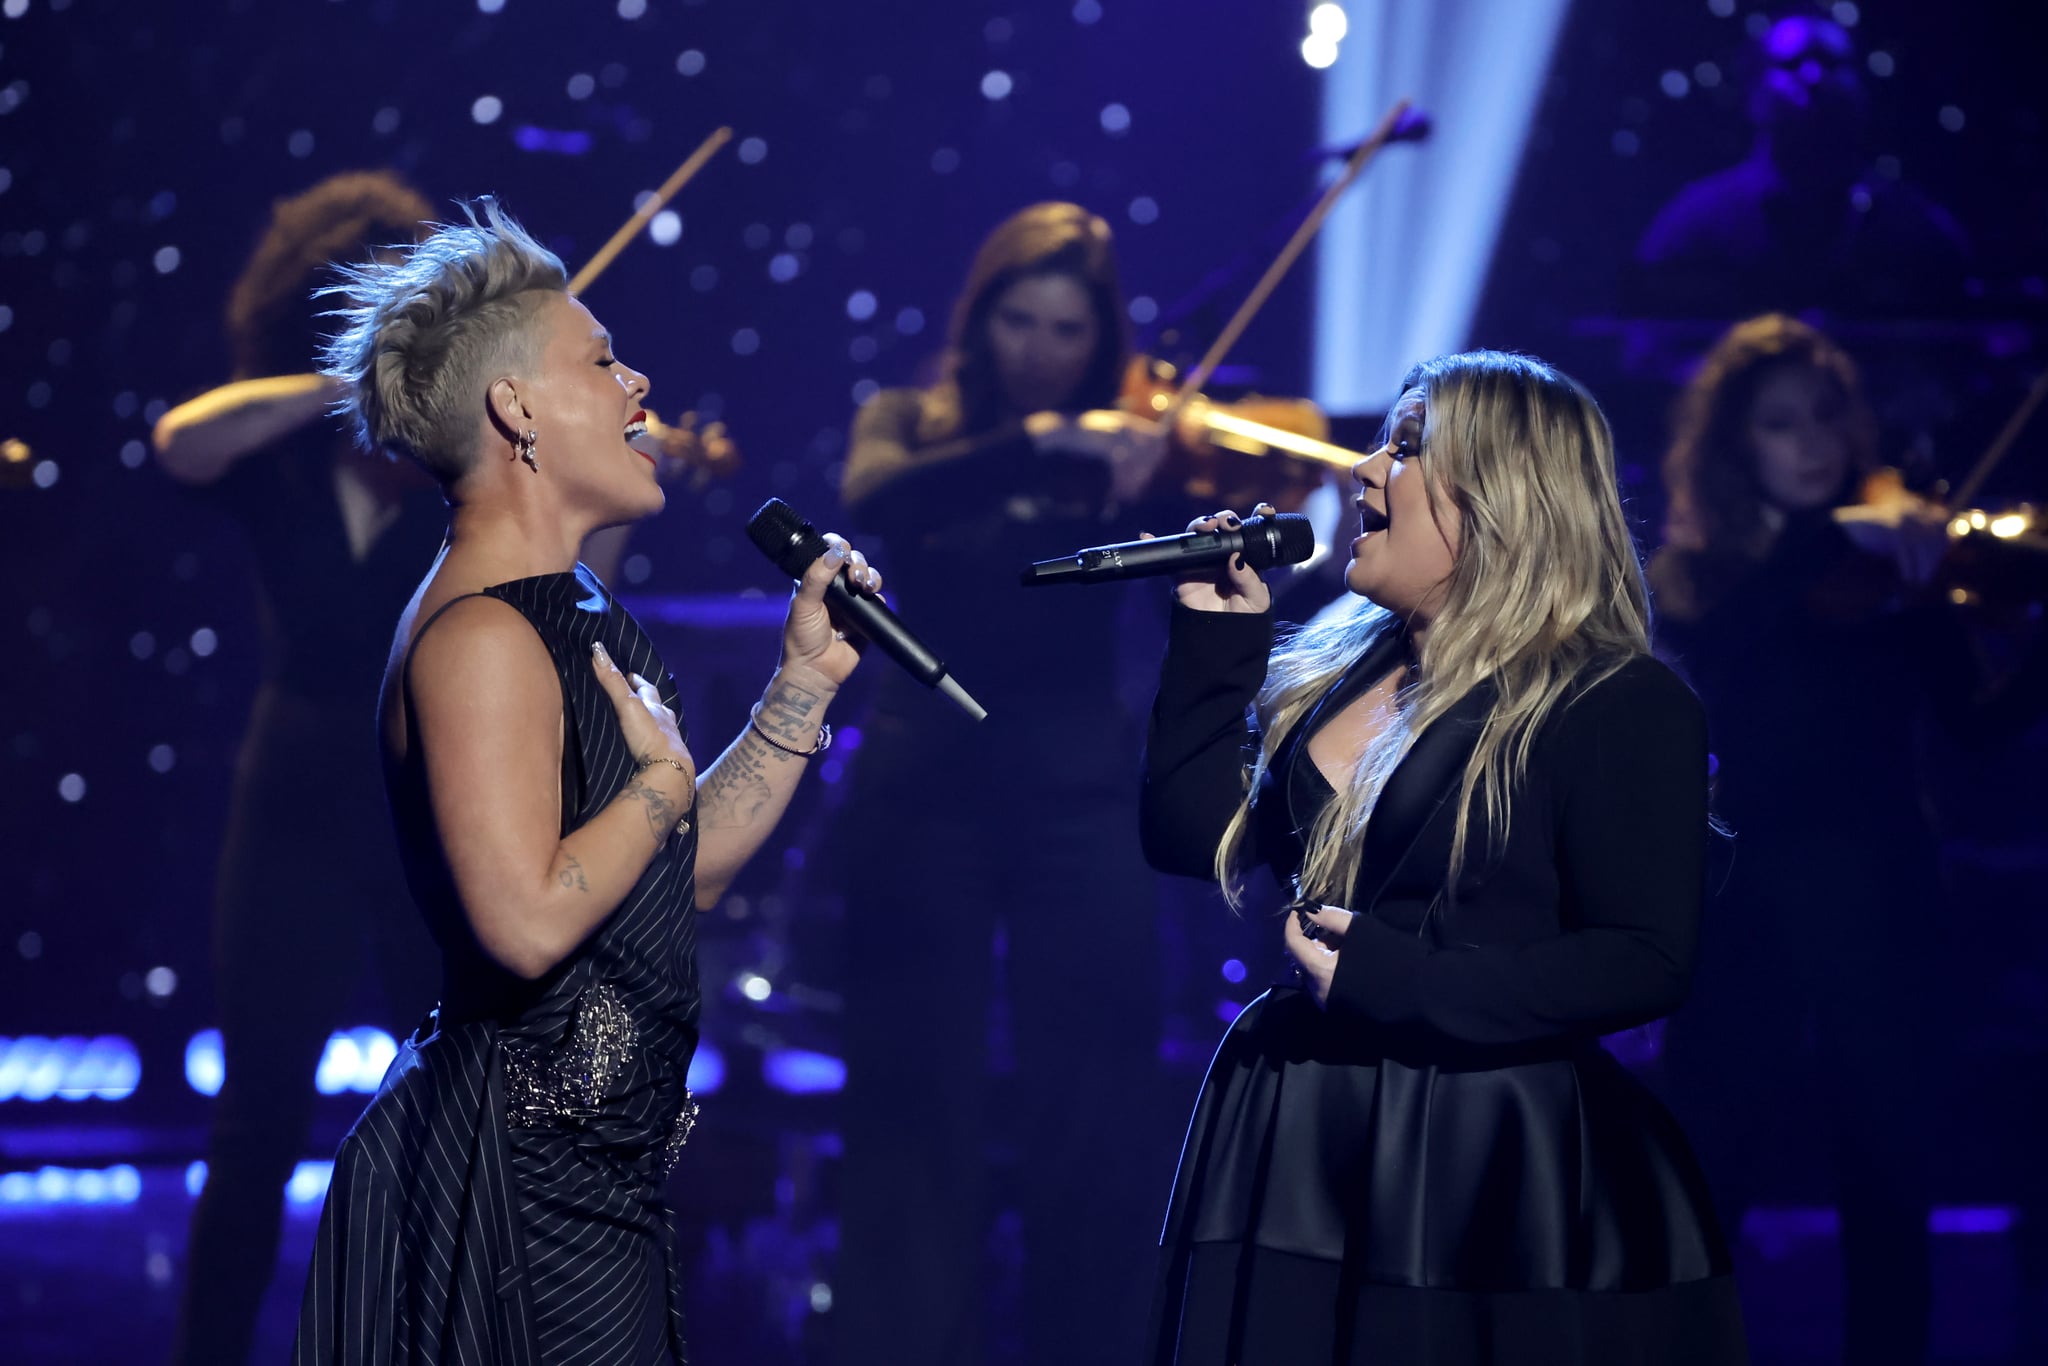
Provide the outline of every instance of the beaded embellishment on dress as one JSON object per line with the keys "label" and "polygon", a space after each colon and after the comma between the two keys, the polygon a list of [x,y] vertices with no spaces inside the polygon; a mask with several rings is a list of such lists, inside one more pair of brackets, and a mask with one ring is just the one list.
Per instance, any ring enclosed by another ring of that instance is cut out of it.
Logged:
{"label": "beaded embellishment on dress", "polygon": [[[567,1038],[552,1050],[532,1051],[508,1047],[503,1054],[507,1123],[518,1128],[578,1127],[600,1114],[605,1098],[630,1065],[638,1045],[638,1031],[623,999],[612,985],[601,981],[584,989],[574,1005],[574,1022]],[[700,1107],[694,1095],[685,1089],[683,1103],[662,1146],[661,1163],[664,1175],[672,1170],[697,1121]]]}

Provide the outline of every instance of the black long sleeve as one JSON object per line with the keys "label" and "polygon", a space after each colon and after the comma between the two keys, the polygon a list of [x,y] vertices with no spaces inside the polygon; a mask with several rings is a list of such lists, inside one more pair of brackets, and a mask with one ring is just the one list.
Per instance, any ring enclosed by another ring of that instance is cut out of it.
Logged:
{"label": "black long sleeve", "polygon": [[1688,989],[1704,892],[1708,830],[1706,721],[1700,702],[1665,665],[1646,659],[1632,663],[1579,698],[1558,722],[1557,744],[1545,759],[1553,784],[1556,827],[1553,850],[1530,830],[1510,831],[1511,845],[1558,861],[1563,929],[1534,941],[1434,949],[1420,937],[1399,932],[1367,914],[1355,917],[1343,943],[1329,1000],[1330,1015],[1375,1027],[1419,1027],[1471,1044],[1513,1044],[1609,1032],[1666,1016],[1681,1004]]}
{"label": "black long sleeve", "polygon": [[1161,682],[1150,719],[1140,808],[1142,845],[1148,862],[1159,871],[1200,878],[1212,877],[1215,854],[1231,817],[1244,795],[1244,774],[1254,736],[1246,714],[1263,683],[1275,636],[1272,614],[1196,611],[1176,604],[1172,609]]}

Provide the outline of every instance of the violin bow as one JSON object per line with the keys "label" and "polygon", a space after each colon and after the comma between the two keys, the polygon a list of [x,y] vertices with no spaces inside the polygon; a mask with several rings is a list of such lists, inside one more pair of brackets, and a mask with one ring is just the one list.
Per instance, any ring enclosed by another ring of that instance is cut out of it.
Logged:
{"label": "violin bow", "polygon": [[1170,432],[1180,413],[1197,394],[1270,297],[1279,283],[1317,233],[1338,199],[1358,177],[1372,158],[1389,142],[1401,135],[1412,103],[1404,97],[1390,109],[1372,133],[1354,149],[1340,174],[1330,183],[1309,215],[1303,220],[1198,363],[1188,373],[1158,418],[1161,428]]}
{"label": "violin bow", "polygon": [[628,244],[734,134],[730,127],[720,127],[710,134],[646,202],[642,204],[568,283],[568,293],[579,295],[594,282]]}
{"label": "violin bow", "polygon": [[1977,492],[2009,452],[2026,424],[2048,394],[2048,369],[2044,369],[2035,379],[2027,394],[1962,484],[1948,501],[1951,507],[1968,507]]}

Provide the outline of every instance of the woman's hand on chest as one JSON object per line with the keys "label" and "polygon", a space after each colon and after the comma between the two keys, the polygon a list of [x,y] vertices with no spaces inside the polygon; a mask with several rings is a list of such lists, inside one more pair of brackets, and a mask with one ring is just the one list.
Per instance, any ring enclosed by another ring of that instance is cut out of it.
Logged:
{"label": "woman's hand on chest", "polygon": [[1295,964],[1303,985],[1320,1006],[1326,1006],[1341,947],[1355,913],[1341,908],[1298,900],[1286,910],[1283,926],[1285,948]]}

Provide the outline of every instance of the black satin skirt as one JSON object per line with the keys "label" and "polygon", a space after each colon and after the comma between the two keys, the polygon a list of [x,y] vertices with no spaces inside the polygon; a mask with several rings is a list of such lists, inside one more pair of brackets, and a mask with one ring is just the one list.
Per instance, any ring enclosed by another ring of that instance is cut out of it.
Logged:
{"label": "black satin skirt", "polygon": [[1306,995],[1278,988],[1256,1000],[1232,1026],[1211,1066],[1190,1127],[1165,1224],[1151,1359],[1155,1366],[1362,1366],[1366,1363],[1718,1366],[1748,1361],[1729,1254],[1701,1173],[1673,1119],[1593,1040],[1486,1066],[1402,1060],[1339,1037]]}

